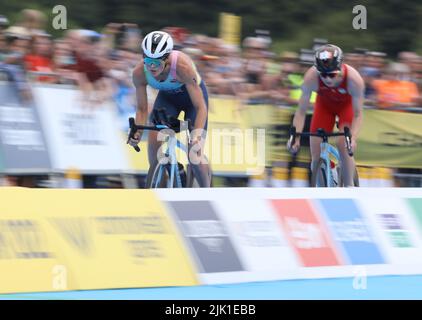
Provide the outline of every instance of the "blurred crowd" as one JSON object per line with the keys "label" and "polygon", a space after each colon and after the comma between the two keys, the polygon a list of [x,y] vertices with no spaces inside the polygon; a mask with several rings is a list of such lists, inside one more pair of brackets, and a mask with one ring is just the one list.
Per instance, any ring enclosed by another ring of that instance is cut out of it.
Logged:
{"label": "blurred crowd", "polygon": [[[110,23],[100,32],[82,29],[65,31],[62,38],[54,38],[45,31],[47,19],[40,11],[26,9],[22,11],[20,21],[11,26],[6,17],[0,15],[0,71],[15,82],[22,94],[22,99],[29,99],[31,95],[27,79],[50,84],[69,84],[79,86],[86,96],[87,101],[99,104],[109,98],[114,99],[120,109],[134,109],[134,89],[131,83],[131,72],[135,65],[141,61],[140,48],[142,33],[138,26],[133,24]],[[188,54],[195,62],[211,93],[214,94],[235,96],[249,103],[267,103],[295,105],[300,97],[300,89],[304,73],[310,65],[309,59],[303,59],[300,54],[293,52],[274,53],[271,49],[271,41],[268,37],[256,36],[245,38],[240,46],[226,44],[222,39],[192,33],[182,28],[169,27],[164,30],[172,34],[178,49]],[[355,52],[345,53],[345,62],[359,70],[366,83],[366,105],[382,108],[405,108],[422,106],[422,57],[413,52],[401,52],[395,61],[389,61],[384,53],[370,51],[356,48]]]}
{"label": "blurred crowd", "polygon": [[[8,21],[7,17],[0,15],[0,80],[8,80],[15,84],[23,101],[32,99],[31,86],[32,82],[40,82],[46,85],[54,84],[78,86],[85,97],[82,101],[90,105],[100,106],[105,101],[114,100],[126,128],[127,115],[135,111],[135,90],[132,84],[132,69],[143,60],[140,50],[142,31],[136,24],[120,23],[109,23],[100,31],[77,29],[65,30],[60,38],[54,37],[47,32],[47,17],[38,10],[25,9],[20,14],[20,19],[13,24]],[[169,27],[164,30],[172,35],[175,43],[175,48],[184,52],[193,59],[211,94],[231,96],[250,104],[268,103],[283,106],[296,106],[300,97],[304,73],[312,64],[313,51],[309,49],[299,52],[284,52],[277,54],[273,52],[271,40],[267,35],[259,34],[242,39],[240,45],[227,44],[221,39],[193,33],[183,28]],[[395,109],[422,113],[422,57],[414,52],[401,52],[393,62],[384,53],[357,48],[352,52],[345,52],[345,62],[358,70],[363,77],[366,85],[365,100],[366,107]],[[25,185],[25,182],[16,182],[16,185]],[[315,93],[311,98],[311,102],[315,101]],[[24,180],[28,177],[17,177]]]}

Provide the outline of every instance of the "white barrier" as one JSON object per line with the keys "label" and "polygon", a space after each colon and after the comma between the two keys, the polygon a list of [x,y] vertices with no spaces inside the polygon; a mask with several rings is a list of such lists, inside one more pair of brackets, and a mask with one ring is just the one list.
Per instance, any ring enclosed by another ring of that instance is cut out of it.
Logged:
{"label": "white barrier", "polygon": [[362,188],[353,189],[269,188],[212,189],[180,190],[157,190],[158,197],[165,202],[174,219],[197,266],[201,281],[206,284],[216,284],[283,279],[353,277],[359,274],[380,275],[422,274],[422,189]]}
{"label": "white barrier", "polygon": [[130,170],[130,164],[127,158],[124,141],[120,139],[117,114],[114,105],[110,102],[95,106],[84,105],[82,94],[78,91],[71,89],[59,87],[34,87],[33,92],[46,136],[53,167],[55,171],[65,171],[72,167],[84,172],[121,172]]}

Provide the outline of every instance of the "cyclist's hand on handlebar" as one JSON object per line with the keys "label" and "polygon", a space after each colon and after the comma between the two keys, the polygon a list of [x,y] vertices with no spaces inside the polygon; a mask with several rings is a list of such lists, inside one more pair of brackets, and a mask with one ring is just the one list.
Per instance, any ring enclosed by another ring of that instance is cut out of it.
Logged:
{"label": "cyclist's hand on handlebar", "polygon": [[298,137],[297,136],[293,145],[291,145],[291,139],[288,140],[287,144],[287,148],[290,153],[294,155],[297,154],[300,148],[300,138]]}
{"label": "cyclist's hand on handlebar", "polygon": [[352,157],[355,151],[357,146],[357,142],[355,138],[353,136],[351,137],[346,137],[345,142],[345,148],[349,155]]}
{"label": "cyclist's hand on handlebar", "polygon": [[[134,137],[129,137],[127,142],[130,146],[134,147],[138,145],[141,139],[142,134],[141,131],[138,130],[133,136]],[[129,130],[130,132],[130,129]]]}

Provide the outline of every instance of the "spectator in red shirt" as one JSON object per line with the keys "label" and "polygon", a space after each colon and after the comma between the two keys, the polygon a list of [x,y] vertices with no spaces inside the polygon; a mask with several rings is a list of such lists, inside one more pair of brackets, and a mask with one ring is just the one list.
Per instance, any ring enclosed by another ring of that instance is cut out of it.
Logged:
{"label": "spectator in red shirt", "polygon": [[[25,61],[26,69],[29,71],[52,74],[54,72],[54,68],[52,58],[52,42],[49,35],[45,34],[34,36],[33,40],[31,53],[25,56]],[[57,82],[57,77],[49,75],[41,75],[36,77],[37,81],[44,82],[53,83]]]}
{"label": "spectator in red shirt", "polygon": [[87,102],[92,102],[98,104],[100,104],[112,96],[111,85],[103,70],[107,63],[107,59],[104,54],[104,50],[102,50],[100,40],[102,36],[94,31],[88,30],[73,30],[67,33],[67,38],[71,46],[75,51],[73,52],[76,63],[72,69],[79,73],[81,76],[81,82],[84,83],[84,92],[88,95]]}

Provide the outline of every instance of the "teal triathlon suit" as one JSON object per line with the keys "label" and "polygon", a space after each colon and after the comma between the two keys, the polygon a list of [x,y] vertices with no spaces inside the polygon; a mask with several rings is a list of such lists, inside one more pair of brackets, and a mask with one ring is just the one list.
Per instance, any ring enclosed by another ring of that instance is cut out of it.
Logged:
{"label": "teal triathlon suit", "polygon": [[[191,100],[185,85],[177,80],[176,73],[176,69],[179,51],[173,50],[171,53],[171,65],[169,74],[166,80],[162,81],[156,80],[144,65],[144,70],[148,84],[159,91],[154,104],[153,109],[165,109],[168,116],[176,117],[177,118],[181,111],[185,111],[185,120],[190,119],[192,126],[195,122],[196,118],[196,110]],[[201,88],[208,112],[208,93],[204,82],[197,71],[194,63],[193,66],[197,74],[197,78]],[[208,116],[207,114],[204,130],[207,130],[208,120]],[[150,118],[150,121],[155,124],[154,119]]]}

